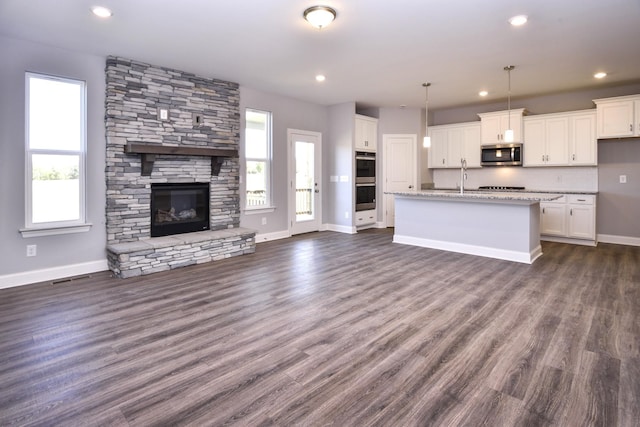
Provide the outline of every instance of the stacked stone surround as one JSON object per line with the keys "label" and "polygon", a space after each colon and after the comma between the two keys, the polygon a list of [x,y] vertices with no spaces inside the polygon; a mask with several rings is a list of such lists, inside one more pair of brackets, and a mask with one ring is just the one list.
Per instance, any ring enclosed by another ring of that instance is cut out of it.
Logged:
{"label": "stacked stone surround", "polygon": [[[106,64],[106,181],[107,193],[106,222],[109,264],[111,269],[118,274],[123,268],[115,262],[127,251],[122,244],[130,243],[130,248],[135,251],[137,242],[150,240],[154,244],[150,234],[151,223],[150,204],[152,183],[208,182],[210,186],[210,228],[215,231],[238,228],[240,219],[239,188],[239,160],[238,156],[226,158],[217,176],[211,176],[211,161],[210,157],[192,156],[157,155],[151,175],[142,176],[140,155],[124,153],[127,143],[142,143],[178,147],[205,147],[238,151],[240,130],[239,87],[237,83],[201,77],[193,74],[117,57],[108,57]],[[189,247],[179,263],[167,261],[166,266],[189,264],[186,253],[194,253]],[[158,109],[168,109],[168,118],[161,121]],[[154,264],[153,272],[166,268]],[[194,115],[201,117],[200,123],[194,123]],[[128,270],[143,272],[129,265]],[[217,259],[221,254],[214,254],[209,258]],[[237,253],[237,248],[230,248],[230,252]],[[175,244],[181,249],[184,244]]]}

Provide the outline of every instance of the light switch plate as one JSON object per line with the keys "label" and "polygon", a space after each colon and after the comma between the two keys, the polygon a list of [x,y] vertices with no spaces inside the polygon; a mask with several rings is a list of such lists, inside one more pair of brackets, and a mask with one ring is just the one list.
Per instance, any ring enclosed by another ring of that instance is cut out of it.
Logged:
{"label": "light switch plate", "polygon": [[620,175],[619,178],[619,182],[625,184],[623,183],[627,183],[627,176],[625,175]]}
{"label": "light switch plate", "polygon": [[162,121],[168,120],[169,118],[169,113],[167,108],[161,108],[159,107],[157,111],[158,113],[158,119]]}

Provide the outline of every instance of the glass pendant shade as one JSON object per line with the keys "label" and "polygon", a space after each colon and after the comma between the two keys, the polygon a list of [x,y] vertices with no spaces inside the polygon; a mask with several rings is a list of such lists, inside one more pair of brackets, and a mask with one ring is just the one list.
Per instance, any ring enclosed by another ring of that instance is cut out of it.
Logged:
{"label": "glass pendant shade", "polygon": [[431,138],[429,136],[425,136],[423,140],[423,147],[426,148],[430,148],[431,146]]}

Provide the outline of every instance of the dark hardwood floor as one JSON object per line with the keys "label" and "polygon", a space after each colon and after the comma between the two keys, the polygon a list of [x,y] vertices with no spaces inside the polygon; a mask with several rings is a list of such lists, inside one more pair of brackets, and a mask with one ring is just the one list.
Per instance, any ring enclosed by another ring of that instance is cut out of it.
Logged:
{"label": "dark hardwood floor", "polygon": [[530,265],[394,244],[389,230],[370,230],[354,235],[324,232],[259,244],[255,254],[133,279],[115,279],[106,272],[57,283],[45,283],[0,290],[0,425],[103,425],[126,426],[168,425],[385,426],[637,426],[640,419],[640,247],[600,244],[597,248],[543,242],[544,256]]}

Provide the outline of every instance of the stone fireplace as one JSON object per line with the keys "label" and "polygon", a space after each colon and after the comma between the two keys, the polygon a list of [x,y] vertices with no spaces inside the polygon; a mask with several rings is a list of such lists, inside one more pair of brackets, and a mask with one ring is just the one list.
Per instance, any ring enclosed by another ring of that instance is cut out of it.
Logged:
{"label": "stone fireplace", "polygon": [[[239,195],[239,87],[237,83],[200,77],[193,74],[116,57],[108,57],[106,67],[106,166],[107,202],[106,221],[109,267],[120,277],[135,276],[252,252],[255,248],[255,232],[239,227],[240,210]],[[175,197],[166,192],[171,186],[176,190]],[[198,221],[197,229],[189,229],[190,225]]]}

